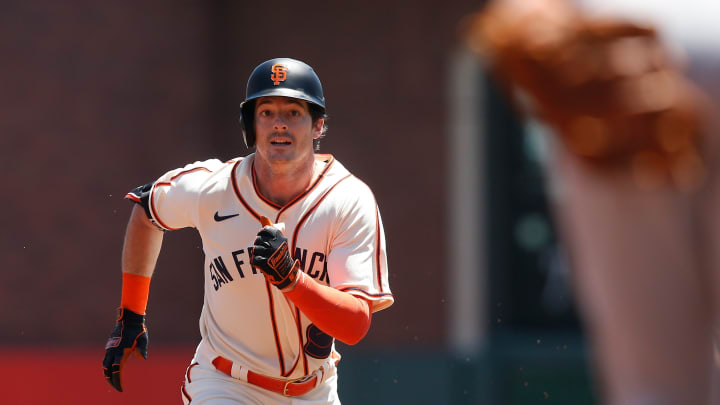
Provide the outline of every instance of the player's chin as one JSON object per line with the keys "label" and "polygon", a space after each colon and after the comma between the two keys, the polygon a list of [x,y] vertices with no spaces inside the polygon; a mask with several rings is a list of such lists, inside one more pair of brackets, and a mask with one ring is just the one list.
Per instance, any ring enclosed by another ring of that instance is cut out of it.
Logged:
{"label": "player's chin", "polygon": [[270,147],[267,151],[266,155],[266,159],[271,162],[288,162],[292,161],[296,159],[296,154],[294,148],[282,146],[280,147]]}

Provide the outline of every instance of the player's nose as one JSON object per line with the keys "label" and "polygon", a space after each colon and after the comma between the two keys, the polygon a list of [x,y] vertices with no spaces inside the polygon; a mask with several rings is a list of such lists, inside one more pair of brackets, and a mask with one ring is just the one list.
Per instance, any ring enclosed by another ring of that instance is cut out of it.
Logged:
{"label": "player's nose", "polygon": [[288,127],[287,125],[282,119],[278,118],[279,119],[276,119],[273,125],[273,129],[276,131],[287,131]]}

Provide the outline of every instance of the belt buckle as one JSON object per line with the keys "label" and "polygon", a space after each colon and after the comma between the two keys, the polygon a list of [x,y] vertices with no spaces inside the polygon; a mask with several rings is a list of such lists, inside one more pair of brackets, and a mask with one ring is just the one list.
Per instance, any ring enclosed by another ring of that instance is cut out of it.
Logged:
{"label": "belt buckle", "polygon": [[288,397],[290,396],[287,392],[288,385],[294,382],[296,380],[291,380],[289,379],[285,381],[282,393],[282,395]]}
{"label": "belt buckle", "polygon": [[287,389],[290,384],[301,383],[308,381],[314,377],[317,377],[313,374],[310,374],[305,376],[293,379],[289,379],[285,380],[284,386],[283,388],[282,395],[288,397],[293,396],[287,393]]}
{"label": "belt buckle", "polygon": [[303,382],[312,378],[312,374],[307,376],[299,377],[300,378],[289,379],[285,380],[284,386],[283,388],[282,395],[288,397],[293,396],[287,393],[287,389],[290,384],[294,384],[299,382]]}

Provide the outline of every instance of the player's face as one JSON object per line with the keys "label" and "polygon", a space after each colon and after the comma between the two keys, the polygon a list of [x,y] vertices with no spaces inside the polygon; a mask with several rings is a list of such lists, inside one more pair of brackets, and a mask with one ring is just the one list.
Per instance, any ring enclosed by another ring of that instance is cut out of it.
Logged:
{"label": "player's face", "polygon": [[308,105],[305,101],[284,97],[272,96],[258,99],[255,110],[256,147],[257,153],[264,159],[271,163],[278,162],[288,162],[300,160],[313,155],[313,139],[320,137],[323,122],[322,118],[313,125]]}

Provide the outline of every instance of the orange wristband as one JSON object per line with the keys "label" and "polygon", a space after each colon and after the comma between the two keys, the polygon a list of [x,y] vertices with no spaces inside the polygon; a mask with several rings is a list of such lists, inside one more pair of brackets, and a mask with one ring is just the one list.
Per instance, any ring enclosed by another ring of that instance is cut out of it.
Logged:
{"label": "orange wristband", "polygon": [[146,308],[149,294],[149,290],[151,278],[144,276],[128,273],[123,273],[123,279],[121,299],[121,307],[128,309],[141,315],[145,315]]}

